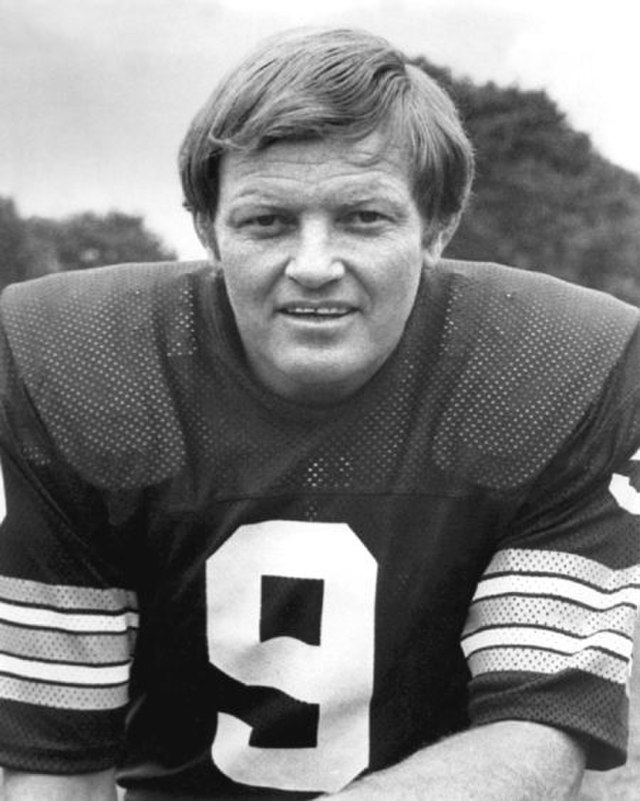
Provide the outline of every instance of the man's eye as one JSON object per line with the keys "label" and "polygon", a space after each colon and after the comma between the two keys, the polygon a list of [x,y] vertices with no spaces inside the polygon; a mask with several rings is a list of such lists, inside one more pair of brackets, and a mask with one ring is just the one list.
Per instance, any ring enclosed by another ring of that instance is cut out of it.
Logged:
{"label": "man's eye", "polygon": [[262,228],[268,228],[272,227],[281,222],[281,219],[274,214],[264,214],[256,216],[249,221],[249,223]]}
{"label": "man's eye", "polygon": [[240,221],[240,227],[251,231],[255,231],[265,233],[277,231],[283,229],[287,224],[286,219],[281,215],[273,213],[266,213],[262,214],[256,214],[245,218]]}
{"label": "man's eye", "polygon": [[379,212],[372,210],[359,210],[350,213],[347,217],[348,221],[353,224],[363,226],[370,226],[381,223],[385,220],[385,216]]}

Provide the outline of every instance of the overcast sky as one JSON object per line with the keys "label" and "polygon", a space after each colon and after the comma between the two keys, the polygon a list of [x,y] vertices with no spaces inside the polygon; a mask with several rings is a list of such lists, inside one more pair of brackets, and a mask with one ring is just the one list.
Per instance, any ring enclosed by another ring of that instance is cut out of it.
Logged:
{"label": "overcast sky", "polygon": [[14,197],[22,214],[57,216],[88,209],[103,211],[113,208],[144,215],[150,226],[186,258],[203,255],[184,213],[175,168],[176,150],[188,123],[222,73],[261,37],[287,27],[310,24],[358,25],[385,36],[411,55],[423,55],[475,80],[547,89],[577,128],[589,132],[598,149],[611,160],[640,174],[640,0],[341,0],[304,1],[260,0],[0,0],[0,194]]}

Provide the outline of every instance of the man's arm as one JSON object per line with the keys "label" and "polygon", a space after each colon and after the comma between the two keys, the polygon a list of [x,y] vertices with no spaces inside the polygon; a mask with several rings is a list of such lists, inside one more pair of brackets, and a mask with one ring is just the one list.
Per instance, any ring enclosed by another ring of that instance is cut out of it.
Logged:
{"label": "man's arm", "polygon": [[584,770],[585,754],[576,740],[559,730],[538,724],[521,721],[503,721],[482,726],[444,740],[417,753],[395,766],[363,778],[331,798],[342,801],[454,801],[567,801],[576,797]]}
{"label": "man's arm", "polygon": [[4,801],[117,801],[114,773],[112,770],[102,772],[72,776],[61,776],[27,773],[5,770],[4,775]]}

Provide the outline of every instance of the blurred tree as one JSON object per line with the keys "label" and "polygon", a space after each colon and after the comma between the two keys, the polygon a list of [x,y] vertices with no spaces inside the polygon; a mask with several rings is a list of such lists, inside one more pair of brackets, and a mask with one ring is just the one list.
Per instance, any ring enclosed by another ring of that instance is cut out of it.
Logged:
{"label": "blurred tree", "polygon": [[8,284],[28,277],[30,265],[29,238],[27,227],[24,221],[20,218],[13,201],[7,198],[0,197],[0,289]]}
{"label": "blurred tree", "polygon": [[478,86],[465,79],[455,79],[450,72],[419,58],[414,62],[444,85],[458,104],[477,153],[477,174],[470,206],[447,252],[449,256],[500,261],[521,268],[542,270],[582,284],[608,291],[640,306],[640,180],[632,174],[608,162],[595,151],[588,136],[572,129],[553,101],[543,92],[498,87],[491,82]]}
{"label": "blurred tree", "polygon": [[34,236],[43,245],[52,247],[55,260],[51,265],[52,269],[74,270],[119,263],[160,261],[177,258],[175,253],[166,247],[159,238],[145,227],[142,217],[113,211],[103,215],[87,212],[71,216],[61,220],[34,218],[28,222]]}
{"label": "blurred tree", "polygon": [[146,228],[142,217],[113,211],[101,216],[89,211],[59,220],[38,217],[26,218],[21,217],[12,199],[0,197],[0,289],[8,284],[63,270],[80,269],[118,263],[159,261],[175,259],[177,255],[164,245],[158,237]]}

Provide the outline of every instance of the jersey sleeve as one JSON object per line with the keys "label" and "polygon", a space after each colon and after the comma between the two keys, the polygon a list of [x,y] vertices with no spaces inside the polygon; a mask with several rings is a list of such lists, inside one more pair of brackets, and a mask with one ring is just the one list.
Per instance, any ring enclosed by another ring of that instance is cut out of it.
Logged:
{"label": "jersey sleeve", "polygon": [[589,769],[606,769],[623,764],[626,758],[627,725],[634,626],[640,598],[640,397],[637,377],[640,373],[640,344],[637,332],[601,394],[569,441],[520,504],[517,512],[505,527],[500,542],[477,587],[461,642],[470,670],[470,716],[475,726],[505,719],[524,719],[557,727],[578,736],[586,745]]}
{"label": "jersey sleeve", "polygon": [[122,569],[120,547],[113,541],[99,495],[90,489],[57,454],[16,365],[4,330],[0,330],[0,490],[0,765],[29,772],[69,774],[105,769],[114,764],[120,751],[128,691],[129,670],[137,621],[136,600]]}

